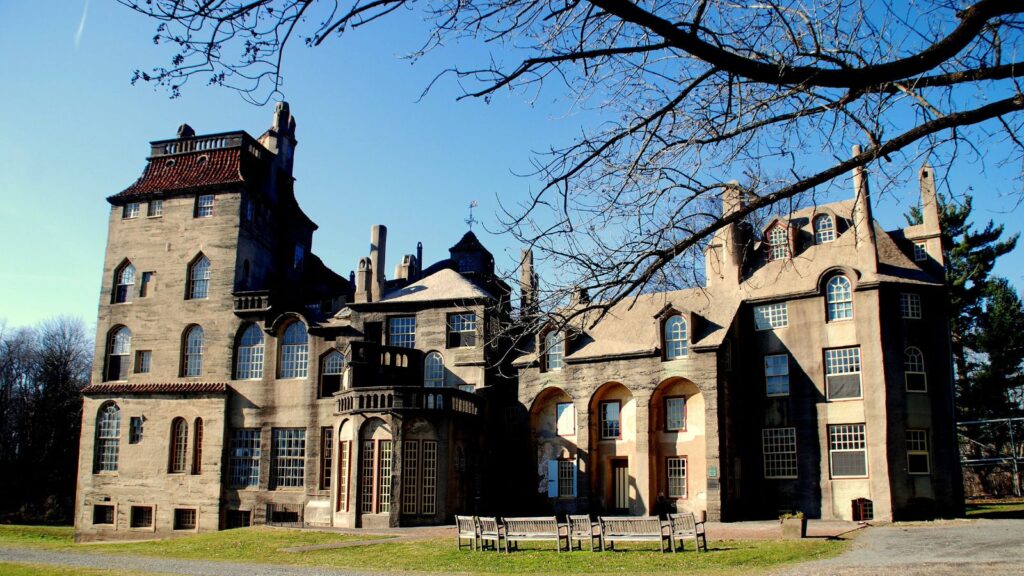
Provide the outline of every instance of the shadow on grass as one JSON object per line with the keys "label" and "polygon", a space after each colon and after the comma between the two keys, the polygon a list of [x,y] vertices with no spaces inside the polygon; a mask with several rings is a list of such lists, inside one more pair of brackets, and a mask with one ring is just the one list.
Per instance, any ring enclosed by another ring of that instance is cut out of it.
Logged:
{"label": "shadow on grass", "polygon": [[1024,508],[1020,509],[1010,510],[988,510],[984,509],[974,510],[969,510],[967,513],[967,518],[975,519],[1024,519]]}

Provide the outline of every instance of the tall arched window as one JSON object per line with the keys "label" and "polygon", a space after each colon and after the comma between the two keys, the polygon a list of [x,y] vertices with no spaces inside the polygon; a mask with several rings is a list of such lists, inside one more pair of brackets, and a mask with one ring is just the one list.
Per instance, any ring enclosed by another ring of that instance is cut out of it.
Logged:
{"label": "tall arched window", "polygon": [[134,267],[131,263],[126,261],[115,271],[115,284],[113,298],[113,303],[120,303],[131,302],[134,290],[136,272]]}
{"label": "tall arched window", "polygon": [[210,278],[210,261],[205,255],[201,255],[189,265],[188,272],[188,284],[187,299],[203,299],[208,297],[209,284]]}
{"label": "tall arched window", "polygon": [[853,318],[852,290],[850,281],[844,276],[836,276],[829,280],[826,287],[827,317],[827,321],[841,320]]}
{"label": "tall arched window", "polygon": [[183,418],[178,417],[172,421],[170,438],[169,457],[169,464],[168,471],[171,473],[183,473],[185,469],[188,436],[187,423]]}
{"label": "tall arched window", "polygon": [[103,405],[98,412],[96,424],[96,438],[94,448],[94,472],[114,472],[118,471],[120,412],[118,406],[112,402]]}
{"label": "tall arched window", "polygon": [[564,339],[561,333],[556,331],[552,331],[547,334],[544,339],[544,348],[545,368],[548,370],[559,370],[563,367],[564,353]]}
{"label": "tall arched window", "polygon": [[200,376],[202,372],[202,360],[204,344],[204,331],[199,325],[194,325],[187,329],[185,334],[182,367],[182,376],[189,377],[193,377]]}
{"label": "tall arched window", "polygon": [[912,346],[906,348],[904,361],[905,383],[907,392],[927,392],[926,374],[923,355],[918,348]]}
{"label": "tall arched window", "polygon": [[192,474],[197,475],[201,473],[202,457],[203,427],[203,422],[202,418],[196,418],[194,422],[193,447],[192,460]]}
{"label": "tall arched window", "polygon": [[321,358],[320,397],[328,397],[341,390],[341,381],[345,366],[345,357],[337,350],[331,350]]}
{"label": "tall arched window", "polygon": [[235,379],[259,379],[263,377],[264,354],[264,338],[262,330],[255,324],[251,323],[243,327],[237,346],[236,351]]}
{"label": "tall arched window", "polygon": [[772,261],[788,258],[790,255],[789,241],[787,228],[783,224],[779,224],[772,227],[768,234],[768,259]]}
{"label": "tall arched window", "polygon": [[815,241],[819,244],[830,242],[835,239],[835,230],[833,218],[826,214],[820,214],[814,220]]}
{"label": "tall arched window", "polygon": [[308,373],[308,336],[305,324],[300,321],[295,321],[286,328],[281,340],[280,351],[280,363],[279,378],[285,379],[292,378],[306,378]]}
{"label": "tall arched window", "polygon": [[445,371],[443,358],[440,353],[435,351],[429,353],[426,357],[424,364],[424,387],[444,387],[445,383]]}
{"label": "tall arched window", "polygon": [[688,335],[687,324],[684,318],[680,315],[673,315],[666,320],[664,326],[664,342],[665,358],[669,360],[682,357],[688,355]]}
{"label": "tall arched window", "polygon": [[109,336],[106,363],[105,381],[126,380],[128,375],[130,360],[131,339],[132,335],[130,330],[123,325],[112,330]]}

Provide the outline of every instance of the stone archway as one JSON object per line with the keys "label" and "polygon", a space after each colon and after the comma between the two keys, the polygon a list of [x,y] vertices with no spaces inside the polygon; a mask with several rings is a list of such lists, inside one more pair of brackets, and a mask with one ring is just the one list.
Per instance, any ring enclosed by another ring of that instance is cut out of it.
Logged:
{"label": "stone archway", "polygon": [[[665,513],[664,504],[680,512],[691,511],[699,514],[707,509],[706,491],[707,487],[706,441],[705,428],[705,405],[704,396],[693,382],[682,378],[671,378],[660,383],[652,395],[649,407],[650,439],[650,483],[649,492],[655,498],[650,508],[652,513]],[[666,503],[658,504],[661,497],[667,499]]]}
{"label": "stone archway", "polygon": [[598,512],[607,513],[640,515],[645,513],[648,507],[636,482],[641,463],[637,451],[637,402],[629,388],[619,382],[608,382],[598,388],[591,398],[588,406],[590,463],[593,506]]}

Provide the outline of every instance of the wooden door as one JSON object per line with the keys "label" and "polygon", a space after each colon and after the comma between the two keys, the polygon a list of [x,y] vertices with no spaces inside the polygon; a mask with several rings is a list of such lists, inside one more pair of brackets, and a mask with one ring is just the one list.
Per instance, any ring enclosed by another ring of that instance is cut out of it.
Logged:
{"label": "wooden door", "polygon": [[627,514],[629,510],[629,491],[630,479],[627,459],[613,459],[611,463],[612,469],[612,507],[615,513],[620,514]]}

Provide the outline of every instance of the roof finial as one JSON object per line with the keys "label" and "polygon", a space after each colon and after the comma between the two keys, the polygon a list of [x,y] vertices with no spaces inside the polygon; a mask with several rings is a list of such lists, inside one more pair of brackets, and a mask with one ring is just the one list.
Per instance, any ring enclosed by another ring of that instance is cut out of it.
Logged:
{"label": "roof finial", "polygon": [[477,200],[473,200],[469,205],[469,218],[465,220],[465,221],[469,227],[470,231],[472,231],[473,224],[479,222],[473,216],[473,209],[478,206]]}

